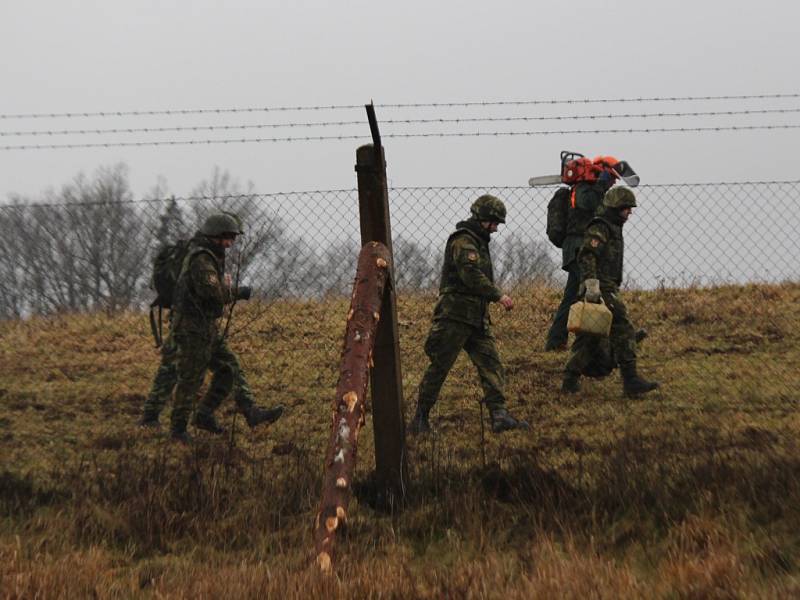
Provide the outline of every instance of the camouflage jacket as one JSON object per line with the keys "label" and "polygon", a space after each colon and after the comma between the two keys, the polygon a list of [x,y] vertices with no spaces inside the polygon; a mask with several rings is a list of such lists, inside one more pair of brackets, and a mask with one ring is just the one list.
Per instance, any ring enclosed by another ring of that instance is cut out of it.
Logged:
{"label": "camouflage jacket", "polygon": [[[562,246],[562,267],[565,271],[570,264],[576,259],[582,244],[585,231],[589,224],[595,216],[602,203],[606,188],[603,184],[595,183],[580,182],[573,188],[573,195],[570,199],[570,208],[568,212],[567,229],[567,234]],[[572,203],[574,197],[574,208]]]}
{"label": "camouflage jacket", "polygon": [[233,290],[226,285],[224,279],[224,253],[203,235],[198,234],[192,240],[177,283],[175,308],[176,312],[175,323],[176,332],[189,330],[210,331],[216,327],[216,320],[223,315],[225,305],[231,302],[234,295]]}
{"label": "camouflage jacket", "polygon": [[614,215],[615,211],[604,211],[592,220],[587,228],[578,258],[582,281],[593,278],[600,280],[601,286],[617,288],[621,285],[623,274],[624,248],[623,225]]}
{"label": "camouflage jacket", "polygon": [[434,320],[443,319],[450,319],[478,327],[487,326],[489,322],[488,311],[488,303],[497,301],[502,295],[500,288],[494,284],[493,270],[489,246],[490,237],[488,232],[484,231],[475,219],[457,223],[455,232],[449,236],[446,244],[439,292],[440,296],[434,311]]}

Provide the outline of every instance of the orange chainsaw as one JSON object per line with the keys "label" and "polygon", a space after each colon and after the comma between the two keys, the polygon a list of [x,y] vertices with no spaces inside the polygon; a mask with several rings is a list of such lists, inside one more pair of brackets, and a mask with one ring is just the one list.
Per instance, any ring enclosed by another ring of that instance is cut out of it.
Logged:
{"label": "orange chainsaw", "polygon": [[631,187],[635,187],[639,184],[640,179],[628,162],[619,160],[612,156],[600,156],[590,159],[581,154],[575,152],[561,151],[561,173],[557,175],[549,175],[530,178],[528,182],[530,186],[545,186],[563,183],[570,185],[580,182],[595,183],[602,172],[607,172],[615,179],[620,179]]}

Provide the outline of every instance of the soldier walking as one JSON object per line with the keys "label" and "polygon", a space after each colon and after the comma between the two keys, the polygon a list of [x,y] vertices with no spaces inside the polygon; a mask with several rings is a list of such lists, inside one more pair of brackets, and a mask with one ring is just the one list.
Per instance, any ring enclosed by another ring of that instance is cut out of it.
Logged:
{"label": "soldier walking", "polygon": [[438,397],[441,388],[461,349],[465,350],[477,369],[484,395],[483,403],[489,408],[493,432],[497,433],[516,428],[529,429],[528,424],[513,417],[506,408],[503,369],[491,329],[488,307],[490,302],[498,302],[507,310],[513,309],[513,300],[495,284],[489,247],[490,236],[497,231],[498,224],[505,223],[506,209],[502,201],[492,195],[482,195],[472,204],[470,219],[457,223],[455,232],[449,236],[446,245],[438,301],[434,309],[433,323],[425,344],[425,352],[431,361],[420,384],[416,412],[409,425],[409,432],[413,435],[430,431],[429,414]]}
{"label": "soldier walking", "polygon": [[[588,224],[583,242],[578,253],[578,263],[586,301],[596,303],[604,302],[613,314],[610,335],[610,346],[615,360],[619,365],[623,381],[623,392],[629,396],[637,396],[659,388],[658,383],[645,380],[637,374],[636,355],[637,335],[628,317],[627,310],[620,294],[620,286],[622,282],[624,253],[623,227],[637,205],[634,193],[627,187],[617,187],[606,192],[598,215]],[[597,337],[578,333],[572,347],[565,371],[561,390],[566,393],[576,393],[580,391],[580,375],[592,370],[591,362],[604,354],[597,349],[601,342]]]}
{"label": "soldier walking", "polygon": [[213,413],[232,391],[237,406],[251,427],[276,421],[284,410],[280,405],[270,409],[263,409],[255,405],[252,394],[236,356],[228,346],[219,325],[225,306],[239,299],[248,300],[252,289],[247,286],[232,287],[230,275],[225,274],[225,252],[242,232],[239,219],[228,213],[217,213],[209,216],[192,239],[177,281],[170,333],[162,349],[162,360],[145,407],[142,425],[157,424],[160,411],[175,386],[174,401],[171,417],[171,437],[185,443],[192,441],[186,430],[194,405],[194,400],[202,384],[207,370],[211,370],[212,376],[207,392],[194,413],[193,425],[216,434],[224,433]]}
{"label": "soldier walking", "polygon": [[[596,181],[590,182],[583,181],[576,183],[571,192],[567,221],[567,232],[562,247],[562,268],[568,275],[561,302],[555,314],[546,338],[545,351],[558,351],[566,349],[568,340],[567,321],[570,307],[578,298],[579,286],[581,279],[577,257],[583,241],[586,228],[601,205],[604,195],[615,182],[615,177],[609,170],[602,170]],[[610,157],[599,157],[604,159],[617,160]]]}

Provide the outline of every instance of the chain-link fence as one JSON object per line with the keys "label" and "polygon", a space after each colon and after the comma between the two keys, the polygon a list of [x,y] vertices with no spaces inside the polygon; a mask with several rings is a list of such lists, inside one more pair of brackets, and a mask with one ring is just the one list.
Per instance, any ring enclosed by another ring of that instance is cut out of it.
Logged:
{"label": "chain-link fence", "polygon": [[[333,389],[338,349],[360,239],[357,190],[342,190],[135,201],[111,180],[49,204],[13,204],[0,207],[0,317],[8,322],[67,313],[101,314],[110,319],[145,310],[155,294],[148,288],[152,260],[160,245],[191,236],[205,216],[214,209],[232,210],[242,218],[246,231],[228,257],[227,270],[257,291],[253,300],[238,307],[231,333],[235,347],[241,332],[257,333],[241,346],[244,362],[266,389],[301,397],[321,382]],[[787,365],[771,359],[769,352],[782,352],[794,329],[785,323],[787,296],[773,290],[796,289],[800,276],[796,237],[800,227],[800,181],[779,182],[648,185],[637,188],[638,207],[625,227],[625,289],[631,294],[630,309],[634,320],[658,335],[642,347],[648,365],[647,344],[663,352],[670,347],[709,382],[732,375],[715,356],[747,352],[753,361],[737,369],[752,369],[748,385],[773,373],[777,394],[785,390]],[[496,278],[517,303],[513,318],[496,313],[496,332],[509,366],[509,380],[540,351],[564,281],[559,251],[545,237],[546,205],[555,188],[501,187],[450,187],[446,188],[395,188],[389,190],[406,398],[411,399],[426,362],[422,347],[437,289],[444,242],[458,221],[468,217],[470,203],[482,193],[493,193],[507,202],[508,220],[491,241]],[[269,359],[247,360],[247,350],[262,342]],[[150,334],[143,314],[136,326],[143,343]],[[731,324],[714,311],[745,311]],[[155,356],[143,359],[143,371],[155,366]],[[659,359],[651,353],[648,360],[658,374]],[[669,328],[678,323],[684,338]]]}

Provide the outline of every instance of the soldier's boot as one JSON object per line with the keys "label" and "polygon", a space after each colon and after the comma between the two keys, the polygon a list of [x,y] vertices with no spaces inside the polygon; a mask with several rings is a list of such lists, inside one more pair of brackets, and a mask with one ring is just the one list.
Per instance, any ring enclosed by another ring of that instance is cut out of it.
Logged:
{"label": "soldier's boot", "polygon": [[202,429],[216,435],[221,435],[226,431],[218,423],[213,413],[207,413],[197,411],[192,420],[193,425],[199,429]]}
{"label": "soldier's boot", "polygon": [[283,405],[276,405],[275,407],[268,409],[264,409],[254,405],[252,405],[243,410],[243,411],[247,424],[252,428],[264,423],[273,423],[283,414],[284,410]]}
{"label": "soldier's boot", "polygon": [[637,344],[646,339],[649,335],[650,334],[646,331],[648,330],[642,328],[642,329],[637,330],[635,334],[635,340]]}
{"label": "soldier's boot", "polygon": [[563,341],[553,340],[548,339],[545,345],[544,350],[546,352],[557,352],[566,351],[568,346],[567,341]]}
{"label": "soldier's boot", "polygon": [[142,415],[138,423],[139,426],[143,428],[157,429],[160,428],[159,417],[158,413],[146,410],[145,410]]}
{"label": "soldier's boot", "polygon": [[170,439],[175,442],[181,443],[187,445],[192,443],[192,438],[187,432],[187,426],[190,415],[181,413],[177,415],[174,409],[170,418]]}
{"label": "soldier's boot", "polygon": [[566,369],[562,382],[561,391],[566,394],[575,394],[579,393],[581,388],[580,383],[581,374]]}
{"label": "soldier's boot", "polygon": [[186,429],[186,422],[173,422],[171,426],[170,435],[171,441],[183,444],[184,445],[189,445],[192,443],[192,439]]}
{"label": "soldier's boot", "polygon": [[493,433],[501,433],[505,431],[516,429],[528,430],[530,427],[526,421],[517,419],[510,414],[506,408],[501,407],[491,410],[490,409],[491,425]]}
{"label": "soldier's boot", "polygon": [[416,435],[430,432],[431,428],[429,422],[429,409],[422,408],[418,403],[414,416],[408,425],[408,432],[412,435]]}
{"label": "soldier's boot", "polygon": [[649,381],[643,378],[638,375],[635,362],[619,366],[623,380],[623,391],[625,395],[630,397],[639,396],[659,388],[659,383],[654,381]]}

